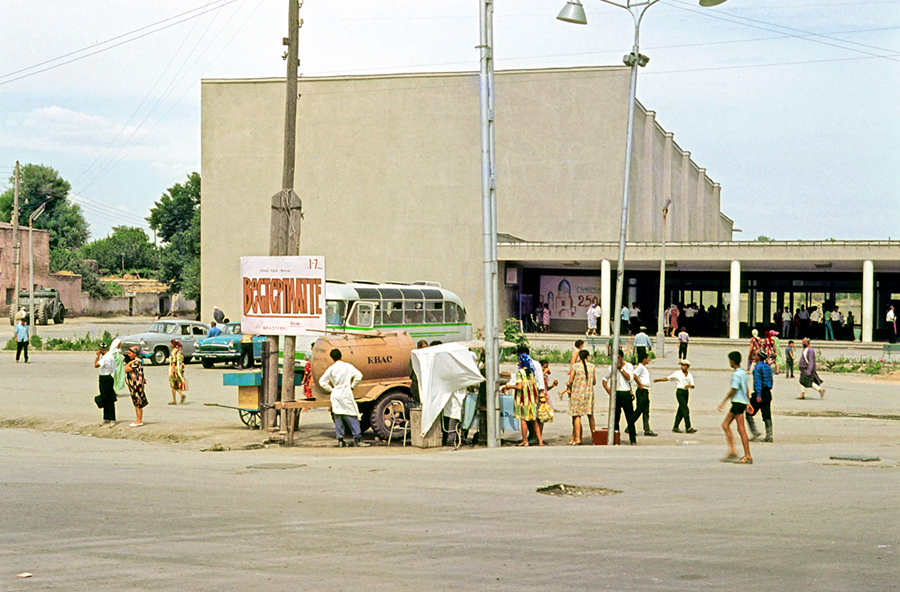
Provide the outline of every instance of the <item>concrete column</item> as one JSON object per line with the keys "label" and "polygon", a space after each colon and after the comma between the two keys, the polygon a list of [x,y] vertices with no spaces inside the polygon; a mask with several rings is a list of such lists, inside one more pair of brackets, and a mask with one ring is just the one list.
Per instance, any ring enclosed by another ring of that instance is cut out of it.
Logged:
{"label": "concrete column", "polygon": [[721,185],[718,183],[713,183],[712,188],[711,203],[708,207],[710,208],[710,227],[709,232],[712,232],[712,240],[721,241],[731,241],[732,237],[730,233],[725,232],[722,219],[720,216],[721,208]]}
{"label": "concrete column", "polygon": [[680,172],[681,180],[679,193],[672,201],[678,201],[680,213],[677,224],[678,228],[674,233],[676,241],[690,241],[692,238],[690,231],[692,224],[691,220],[693,216],[692,207],[693,198],[689,192],[691,164],[691,152],[685,151],[682,155],[680,166]]}
{"label": "concrete column", "polygon": [[729,323],[729,339],[739,339],[740,313],[740,283],[741,266],[740,261],[734,260],[731,262],[730,285],[730,300]]}
{"label": "concrete column", "polygon": [[706,220],[710,205],[705,201],[706,195],[705,193],[707,185],[706,169],[699,167],[696,189],[692,197],[693,205],[693,216],[691,233],[692,240],[701,241],[705,241],[714,240],[714,233],[711,238],[711,234],[717,231],[706,226],[707,220]]}
{"label": "concrete column", "polygon": [[656,128],[655,111],[647,111],[645,115],[643,156],[640,163],[641,192],[639,201],[635,201],[632,211],[638,224],[633,227],[637,233],[630,235],[633,240],[653,241],[659,236],[658,227],[660,223],[660,216],[654,214],[662,208],[658,196],[654,194],[654,178],[656,169],[653,156],[654,150]]}
{"label": "concrete column", "polygon": [[871,343],[873,340],[874,316],[874,268],[872,260],[865,260],[863,264],[862,303],[862,329],[861,340],[865,343]]}
{"label": "concrete column", "polygon": [[608,337],[610,334],[610,323],[611,301],[610,287],[611,283],[611,267],[608,258],[601,261],[601,316],[599,329],[601,337]]}
{"label": "concrete column", "polygon": [[[664,138],[662,184],[662,193],[661,204],[665,204],[667,200],[672,199],[672,159],[674,148],[673,132],[666,132]],[[663,225],[666,233],[666,241],[673,241],[673,229],[678,224],[679,216],[678,206],[673,199],[673,203],[669,209],[669,213],[667,219],[667,224]],[[660,216],[660,223],[662,223]]]}

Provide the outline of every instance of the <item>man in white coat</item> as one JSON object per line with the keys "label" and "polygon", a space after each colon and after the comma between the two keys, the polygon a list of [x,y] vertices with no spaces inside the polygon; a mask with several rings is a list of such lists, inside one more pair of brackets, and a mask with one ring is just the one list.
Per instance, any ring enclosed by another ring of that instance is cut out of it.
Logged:
{"label": "man in white coat", "polygon": [[359,384],[362,378],[362,373],[351,364],[341,361],[341,351],[337,349],[331,349],[330,356],[334,362],[322,376],[319,382],[322,389],[330,394],[331,407],[339,447],[347,446],[344,440],[345,432],[345,424],[349,426],[356,446],[366,446],[370,444],[361,442],[360,415],[352,390]]}

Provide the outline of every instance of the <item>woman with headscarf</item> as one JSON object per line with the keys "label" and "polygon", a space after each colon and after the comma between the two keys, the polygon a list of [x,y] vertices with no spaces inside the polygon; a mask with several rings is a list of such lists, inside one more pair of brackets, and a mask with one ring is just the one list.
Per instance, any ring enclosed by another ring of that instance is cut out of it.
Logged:
{"label": "woman with headscarf", "polygon": [[765,360],[773,369],[776,365],[777,350],[775,341],[773,335],[778,333],[774,331],[767,331],[762,342],[761,350],[765,356]]}
{"label": "woman with headscarf", "polygon": [[747,370],[749,371],[752,365],[757,359],[757,354],[762,348],[763,343],[758,334],[758,330],[754,328],[751,333],[752,334],[748,356]]}
{"label": "woman with headscarf", "polygon": [[127,385],[136,411],[136,421],[129,426],[132,427],[139,427],[143,425],[142,419],[143,413],[143,408],[147,406],[148,402],[145,392],[146,381],[144,375],[139,346],[134,346],[126,352],[125,379]]}
{"label": "woman with headscarf", "polygon": [[780,366],[784,365],[784,357],[782,348],[780,346],[779,331],[773,330],[769,332],[769,336],[773,343],[774,347],[774,361],[770,360],[770,364],[773,365],[773,372],[778,375]]}
{"label": "woman with headscarf", "polygon": [[522,435],[522,442],[517,446],[528,446],[528,425],[530,424],[540,446],[545,445],[541,432],[540,424],[537,420],[540,395],[535,380],[533,364],[529,355],[523,353],[518,356],[518,365],[515,377],[515,382],[503,386],[500,391],[505,392],[511,389],[516,391],[514,398],[514,416],[519,419]]}
{"label": "woman with headscarf", "polygon": [[170,343],[171,348],[169,372],[168,376],[172,394],[172,400],[169,404],[174,406],[177,402],[176,398],[180,393],[181,403],[185,402],[186,396],[183,391],[187,389],[184,373],[184,364],[183,344],[177,339],[173,338]]}

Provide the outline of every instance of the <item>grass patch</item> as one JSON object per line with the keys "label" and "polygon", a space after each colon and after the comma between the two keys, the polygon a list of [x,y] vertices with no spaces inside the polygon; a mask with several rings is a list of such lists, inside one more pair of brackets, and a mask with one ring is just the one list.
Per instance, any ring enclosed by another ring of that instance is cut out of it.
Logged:
{"label": "grass patch", "polygon": [[[30,338],[30,342],[29,346],[31,350],[52,351],[96,351],[101,341],[110,344],[115,337],[106,330],[101,337],[93,338],[90,333],[80,338],[50,338],[45,341],[38,335],[34,335]],[[16,343],[15,339],[11,339],[4,345],[4,350],[16,350]]]}
{"label": "grass patch", "polygon": [[889,373],[894,371],[900,369],[900,362],[887,361],[883,359],[878,359],[870,357],[851,358],[842,355],[837,357],[829,359],[821,356],[817,359],[817,364],[825,370],[834,373],[859,373],[871,375],[879,375]]}

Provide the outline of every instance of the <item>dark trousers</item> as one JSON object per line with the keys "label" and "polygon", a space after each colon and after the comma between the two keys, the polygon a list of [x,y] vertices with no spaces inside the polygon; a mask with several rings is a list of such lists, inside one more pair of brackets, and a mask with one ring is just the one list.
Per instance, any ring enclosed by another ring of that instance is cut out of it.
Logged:
{"label": "dark trousers", "polygon": [[636,358],[635,364],[641,363],[644,357],[647,353],[647,348],[644,346],[635,346],[636,354]]}
{"label": "dark trousers", "polygon": [[759,393],[761,401],[757,401],[756,393],[751,397],[750,402],[756,412],[752,415],[745,411],[745,418],[748,427],[753,435],[757,436],[759,433],[755,426],[754,417],[755,415],[760,414],[765,423],[771,421],[771,389],[763,387]]}
{"label": "dark trousers", "polygon": [[786,378],[790,378],[794,377],[794,364],[793,360],[787,359],[785,363],[785,372]]}
{"label": "dark trousers", "polygon": [[674,428],[678,428],[683,418],[684,421],[685,429],[691,429],[690,414],[688,405],[689,397],[689,393],[688,389],[676,389],[676,399],[678,403],[678,409],[675,418]]}
{"label": "dark trousers", "polygon": [[636,443],[636,435],[634,422],[636,418],[634,416],[634,410],[632,404],[632,395],[631,391],[616,391],[616,406],[614,430],[619,430],[621,412],[624,411],[625,418],[627,423],[627,429],[629,436],[630,443]]}
{"label": "dark trousers", "polygon": [[253,343],[241,343],[241,350],[240,361],[239,365],[244,368],[253,368],[254,366]]}
{"label": "dark trousers", "polygon": [[116,421],[116,411],[115,406],[117,398],[114,388],[114,377],[111,375],[99,375],[99,388],[101,399],[103,403],[103,417],[104,421]]}
{"label": "dark trousers", "polygon": [[26,364],[29,360],[28,351],[28,341],[17,341],[16,361],[18,362],[20,358],[20,354],[24,351],[24,360]]}
{"label": "dark trousers", "polygon": [[687,354],[688,344],[687,342],[679,342],[679,346],[678,353],[679,360],[683,360],[687,358]]}
{"label": "dark trousers", "polygon": [[336,435],[339,440],[343,440],[346,432],[345,428],[345,424],[350,427],[351,434],[354,439],[360,439],[361,433],[359,420],[356,416],[350,415],[343,415],[333,414]]}
{"label": "dark trousers", "polygon": [[643,426],[644,432],[648,432],[652,431],[650,427],[649,416],[650,405],[649,390],[647,389],[638,388],[636,391],[635,410],[632,423],[636,425],[638,418],[643,417]]}

